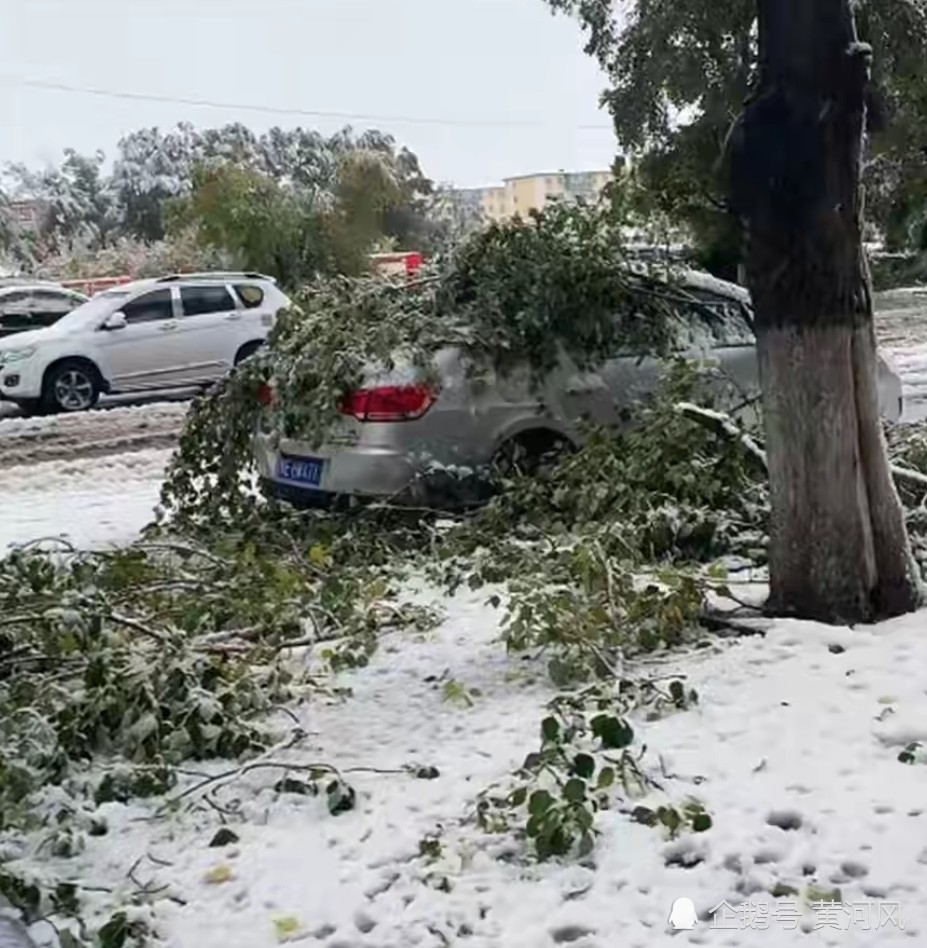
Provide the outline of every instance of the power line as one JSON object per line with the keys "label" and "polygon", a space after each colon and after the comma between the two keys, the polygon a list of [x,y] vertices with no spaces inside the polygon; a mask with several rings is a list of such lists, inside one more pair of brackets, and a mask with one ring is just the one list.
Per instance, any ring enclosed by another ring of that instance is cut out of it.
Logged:
{"label": "power line", "polygon": [[[123,100],[157,102],[238,111],[248,111],[280,115],[335,119],[343,121],[362,121],[389,124],[407,124],[455,127],[538,128],[550,127],[550,123],[539,121],[511,120],[474,120],[396,116],[287,108],[241,103],[234,103],[186,97],[179,97],[81,86],[16,76],[0,75],[0,82],[47,90]],[[579,130],[613,130],[611,125],[580,124],[574,127]]]}

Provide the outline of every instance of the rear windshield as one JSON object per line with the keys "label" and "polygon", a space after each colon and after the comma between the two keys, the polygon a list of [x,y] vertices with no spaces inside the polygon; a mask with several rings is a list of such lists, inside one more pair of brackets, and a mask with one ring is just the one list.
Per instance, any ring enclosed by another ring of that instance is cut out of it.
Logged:
{"label": "rear windshield", "polygon": [[264,299],[264,293],[261,287],[251,284],[239,284],[234,287],[237,294],[246,308],[255,308],[261,305]]}

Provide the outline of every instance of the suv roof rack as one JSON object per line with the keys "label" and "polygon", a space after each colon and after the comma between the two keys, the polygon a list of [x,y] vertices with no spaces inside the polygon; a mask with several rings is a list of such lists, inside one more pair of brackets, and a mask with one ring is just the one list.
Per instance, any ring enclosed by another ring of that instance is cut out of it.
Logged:
{"label": "suv roof rack", "polygon": [[200,280],[218,280],[239,279],[262,280],[276,284],[275,278],[261,273],[246,271],[212,271],[208,272],[188,273],[176,273],[159,278],[154,281],[159,283],[174,282],[187,279]]}

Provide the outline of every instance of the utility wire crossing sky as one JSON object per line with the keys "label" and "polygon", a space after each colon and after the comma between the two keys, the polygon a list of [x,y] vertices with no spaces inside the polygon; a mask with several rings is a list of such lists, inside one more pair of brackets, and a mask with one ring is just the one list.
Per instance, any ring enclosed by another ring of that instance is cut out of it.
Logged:
{"label": "utility wire crossing sky", "polygon": [[[538,128],[549,127],[550,123],[540,121],[506,120],[458,119],[446,117],[421,117],[356,113],[287,108],[265,105],[242,103],[218,102],[187,97],[157,95],[133,91],[90,88],[13,76],[0,75],[0,83],[100,97],[177,104],[208,108],[250,111],[272,114],[316,118],[332,118],[347,121],[366,121],[399,124],[443,125],[457,127],[515,127]],[[579,130],[611,130],[611,124],[600,123],[593,125],[575,125]]]}
{"label": "utility wire crossing sky", "polygon": [[35,168],[61,162],[65,147],[87,154],[102,149],[111,160],[121,137],[139,128],[158,126],[164,131],[185,120],[203,129],[240,121],[259,135],[272,125],[309,127],[329,136],[350,122],[357,132],[375,126],[418,154],[425,172],[437,182],[468,186],[494,184],[509,176],[539,172],[607,169],[618,151],[609,116],[599,105],[608,80],[583,50],[583,36],[577,21],[552,14],[544,0],[267,0],[37,0],[0,0],[0,162],[24,162]]}

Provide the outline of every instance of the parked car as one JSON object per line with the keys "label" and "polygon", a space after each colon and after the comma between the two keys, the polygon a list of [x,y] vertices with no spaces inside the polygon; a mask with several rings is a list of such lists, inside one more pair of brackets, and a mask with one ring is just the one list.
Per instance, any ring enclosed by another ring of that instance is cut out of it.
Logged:
{"label": "parked car", "polygon": [[[395,496],[412,489],[418,500],[427,500],[429,484],[447,484],[447,477],[433,472],[451,468],[477,470],[495,461],[509,466],[513,459],[529,464],[558,444],[579,445],[583,420],[619,426],[623,410],[657,389],[664,369],[663,361],[631,351],[618,352],[594,372],[582,372],[567,358],[536,387],[527,368],[502,376],[491,369],[468,371],[468,356],[456,348],[436,353],[437,388],[402,365],[389,376],[371,375],[368,386],[347,396],[342,405],[343,417],[328,444],[318,449],[297,440],[274,441],[269,405],[253,448],[265,494],[302,506],[326,505],[340,495],[376,497]],[[653,281],[648,289],[672,304],[675,349],[688,358],[716,366],[715,394],[733,393],[745,403],[759,394],[758,366],[749,293],[745,289],[694,271],[681,271],[669,282]],[[883,357],[879,359],[879,386],[883,415],[897,421],[903,409],[901,380]]]}
{"label": "parked car", "polygon": [[83,294],[63,287],[52,282],[17,280],[0,280],[0,339],[14,334],[51,326],[62,317],[87,301],[88,297]]}
{"label": "parked car", "polygon": [[102,394],[143,393],[165,389],[207,386],[256,351],[265,340],[279,310],[290,304],[273,279],[256,273],[205,273],[176,275],[130,283],[99,293],[47,328],[21,333],[0,341],[0,397],[15,402],[28,411],[73,412],[90,409]]}

